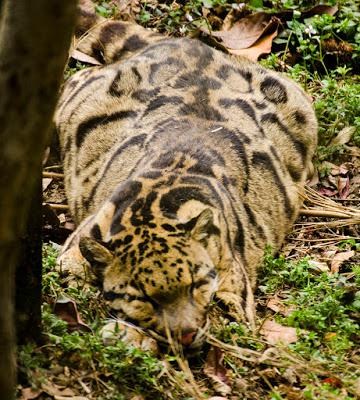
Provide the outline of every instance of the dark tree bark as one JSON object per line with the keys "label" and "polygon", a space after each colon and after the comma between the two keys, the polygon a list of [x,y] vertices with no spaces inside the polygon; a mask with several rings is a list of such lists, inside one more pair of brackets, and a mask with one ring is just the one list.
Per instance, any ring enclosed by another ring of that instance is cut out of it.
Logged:
{"label": "dark tree bark", "polygon": [[13,0],[0,1],[2,5],[0,26],[0,211],[0,391],[2,400],[13,399],[15,382],[15,339],[13,317],[14,273],[20,241],[34,191],[34,183],[38,174],[44,149],[47,142],[50,123],[55,105],[70,42],[75,16],[76,0]]}
{"label": "dark tree bark", "polygon": [[42,252],[42,186],[41,177],[42,165],[40,164],[36,173],[36,180],[33,194],[30,200],[30,208],[31,212],[28,214],[24,233],[19,244],[19,255],[15,273],[15,322],[17,341],[18,344],[24,344],[30,342],[39,342],[41,338],[41,312]]}

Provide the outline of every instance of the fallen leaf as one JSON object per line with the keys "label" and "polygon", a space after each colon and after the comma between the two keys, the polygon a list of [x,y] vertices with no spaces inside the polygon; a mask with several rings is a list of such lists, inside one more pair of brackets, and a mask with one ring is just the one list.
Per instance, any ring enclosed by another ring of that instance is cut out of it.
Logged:
{"label": "fallen leaf", "polygon": [[343,146],[345,147],[347,152],[352,156],[356,157],[360,157],[360,148],[355,146]]}
{"label": "fallen leaf", "polygon": [[331,146],[340,145],[342,145],[348,143],[351,139],[353,135],[356,130],[356,128],[352,126],[348,127],[346,127],[340,130],[340,131],[335,138],[334,137],[330,143]]}
{"label": "fallen leaf", "polygon": [[338,192],[339,191],[331,189],[325,188],[320,188],[317,192],[321,195],[329,197],[335,196]]}
{"label": "fallen leaf", "polygon": [[307,18],[316,15],[328,14],[329,15],[335,15],[338,10],[338,6],[337,5],[333,6],[325,5],[317,5],[306,11],[305,10],[302,14]]}
{"label": "fallen leaf", "polygon": [[[232,8],[223,20],[221,27],[222,32],[223,31],[229,31],[239,18],[239,13],[240,13],[246,8],[246,4],[245,3],[241,3],[239,8],[240,9],[236,9]],[[241,15],[242,18],[245,15]]]}
{"label": "fallen leaf", "polygon": [[68,323],[68,327],[69,331],[82,330],[82,331],[91,332],[91,328],[86,324],[82,320],[78,312],[77,307],[75,301],[67,297],[63,296],[56,301],[54,309],[54,314],[60,318]]}
{"label": "fallen leaf", "polygon": [[270,344],[275,344],[281,342],[285,344],[288,344],[296,342],[298,338],[296,333],[296,329],[291,327],[286,327],[281,325],[274,321],[270,320],[266,320],[262,326],[260,332]]}
{"label": "fallen leaf", "polygon": [[72,58],[81,62],[82,62],[93,65],[102,65],[102,63],[101,63],[93,57],[86,54],[78,50],[74,49],[71,53],[70,55],[71,57]]}
{"label": "fallen leaf", "polygon": [[320,273],[325,272],[329,272],[329,268],[326,262],[322,262],[314,260],[309,260],[309,264],[315,271]]}
{"label": "fallen leaf", "polygon": [[55,396],[60,396],[64,397],[68,399],[70,398],[73,399],[75,395],[74,391],[72,389],[68,388],[64,388],[50,381],[46,381],[48,382],[42,384],[41,387],[43,391],[52,396],[57,397]]}
{"label": "fallen leaf", "polygon": [[223,364],[224,354],[220,348],[212,346],[209,351],[206,362],[204,368],[204,374],[212,381],[215,391],[224,396],[228,395],[231,392],[230,381],[227,375],[227,371]]}
{"label": "fallen leaf", "polygon": [[355,251],[352,250],[344,252],[338,253],[337,253],[332,260],[331,263],[330,271],[333,273],[338,273],[341,265],[343,262],[348,260],[355,255]]}
{"label": "fallen leaf", "polygon": [[335,377],[329,377],[322,380],[323,383],[326,383],[334,387],[340,388],[342,386],[342,382],[339,378]]}
{"label": "fallen leaf", "polygon": [[65,396],[55,395],[54,398],[54,400],[89,400],[89,398],[88,397],[80,396]]}
{"label": "fallen leaf", "polygon": [[343,164],[339,165],[341,166],[333,165],[333,166],[330,171],[331,175],[336,176],[341,175],[345,175],[349,172],[347,167]]}
{"label": "fallen leaf", "polygon": [[285,306],[277,296],[275,296],[269,300],[266,306],[270,309],[277,313],[282,314],[280,315],[287,316],[291,314],[291,312],[295,309]]}
{"label": "fallen leaf", "polygon": [[245,57],[252,61],[257,61],[260,56],[264,54],[267,54],[271,52],[272,44],[273,39],[277,36],[277,30],[272,33],[259,39],[252,47],[245,49],[233,50],[229,49],[229,53],[236,55]]}
{"label": "fallen leaf", "polygon": [[43,178],[42,181],[42,190],[45,191],[52,181],[54,179],[50,178]]}
{"label": "fallen leaf", "polygon": [[205,27],[201,28],[202,32],[209,34],[214,37],[221,39],[224,46],[230,50],[237,50],[249,48],[257,43],[260,38],[264,35],[268,37],[276,31],[280,22],[278,18],[262,12],[258,12],[242,18],[233,24],[230,30],[228,24],[225,26],[226,30],[224,29],[220,31],[214,31],[210,33]]}
{"label": "fallen leaf", "polygon": [[33,388],[29,387],[27,388],[25,388],[21,389],[21,396],[20,400],[31,400],[36,399],[40,396],[43,391],[40,389],[34,390]]}
{"label": "fallen leaf", "polygon": [[337,182],[337,186],[339,194],[339,197],[342,199],[346,199],[349,194],[350,190],[350,178],[348,177],[339,177]]}

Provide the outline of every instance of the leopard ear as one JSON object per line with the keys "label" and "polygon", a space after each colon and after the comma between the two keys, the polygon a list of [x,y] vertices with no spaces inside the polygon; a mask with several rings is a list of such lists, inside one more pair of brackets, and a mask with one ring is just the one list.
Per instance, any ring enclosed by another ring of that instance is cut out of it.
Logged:
{"label": "leopard ear", "polygon": [[192,238],[198,241],[203,241],[205,240],[209,237],[211,233],[214,233],[214,229],[217,229],[214,225],[214,216],[212,211],[209,207],[200,213],[196,220],[195,226],[193,228],[191,232],[191,234]]}
{"label": "leopard ear", "polygon": [[105,247],[93,238],[87,237],[81,237],[79,243],[79,248],[82,255],[89,263],[93,272],[97,275],[101,275],[105,267],[111,263],[114,257],[112,253]]}

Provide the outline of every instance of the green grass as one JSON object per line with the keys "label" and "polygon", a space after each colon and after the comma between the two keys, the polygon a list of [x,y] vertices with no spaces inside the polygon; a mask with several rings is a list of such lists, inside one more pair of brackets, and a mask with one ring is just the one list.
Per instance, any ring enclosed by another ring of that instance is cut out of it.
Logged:
{"label": "green grass", "polygon": [[[106,394],[102,395],[97,395],[97,399],[121,400],[126,398],[126,393],[144,393],[160,400],[162,399],[162,379],[158,377],[163,369],[162,363],[150,354],[126,345],[120,341],[110,346],[105,346],[99,332],[105,319],[104,306],[99,300],[97,289],[83,291],[73,288],[62,289],[60,276],[54,269],[58,251],[50,245],[45,245],[43,252],[44,257],[43,268],[43,296],[42,317],[44,341],[44,346],[40,347],[30,344],[19,348],[18,359],[20,377],[24,384],[30,384],[35,388],[51,377],[52,371],[57,368],[67,367],[81,375],[81,371],[94,376],[91,382],[98,377],[103,380]],[[54,315],[52,305],[62,293],[75,300],[82,317],[92,327],[92,332],[68,332],[68,324]]]}
{"label": "green grass", "polygon": [[[284,305],[293,309],[290,315],[284,316],[259,309],[260,318],[275,318],[281,325],[297,328],[299,338],[297,342],[281,348],[283,352],[277,368],[265,361],[258,365],[238,359],[224,348],[224,364],[233,380],[241,379],[248,383],[248,389],[241,389],[237,395],[250,400],[254,390],[263,399],[287,399],[287,391],[294,387],[301,392],[302,399],[355,399],[354,390],[356,379],[360,379],[360,371],[353,366],[358,362],[356,350],[359,345],[360,288],[360,266],[350,263],[347,268],[348,274],[319,273],[307,259],[288,261],[282,256],[275,258],[267,252],[260,275],[257,297],[260,303],[265,299],[270,299],[276,295],[281,298]],[[20,346],[18,355],[20,383],[25,386],[30,385],[35,388],[46,382],[56,380],[54,371],[62,371],[65,367],[73,374],[84,380],[98,399],[128,399],[130,395],[141,394],[147,399],[169,399],[166,391],[170,389],[180,399],[195,399],[165,375],[163,362],[158,358],[119,341],[110,346],[104,346],[99,332],[107,314],[96,289],[82,291],[74,288],[62,289],[60,276],[54,270],[57,251],[50,244],[44,247],[43,286],[43,325],[44,343],[41,347],[33,345]],[[270,346],[262,338],[251,333],[245,325],[225,320],[212,330],[216,337],[226,343],[263,354]],[[77,332],[69,333],[67,324],[54,315],[52,305],[61,293],[75,300],[83,320],[91,326],[92,332]],[[296,371],[297,382],[290,385],[283,379],[288,367],[284,366],[284,362]],[[204,361],[201,357],[192,362],[199,366],[194,369],[194,378],[203,383],[206,378],[199,367]],[[166,357],[179,379],[184,379],[182,371],[178,371],[172,357]],[[358,244],[352,240],[340,244],[341,249],[357,248]],[[266,376],[270,369],[277,370],[278,376],[271,378],[272,387]],[[333,382],[334,376],[341,385],[341,391]],[[69,380],[69,386],[73,388],[77,386]],[[232,388],[235,396],[238,392]],[[81,392],[81,386],[76,389]]]}
{"label": "green grass", "polygon": [[268,296],[283,293],[283,303],[296,309],[287,317],[278,316],[278,321],[286,325],[305,330],[310,333],[302,334],[302,339],[292,347],[299,352],[306,352],[310,355],[320,350],[326,352],[326,357],[330,357],[334,361],[342,361],[345,354],[359,345],[360,295],[359,287],[360,279],[360,266],[352,266],[349,279],[342,274],[331,274],[327,272],[320,273],[305,259],[294,262],[287,262],[283,257],[275,258],[267,255],[264,262],[263,276],[259,283],[259,290]]}

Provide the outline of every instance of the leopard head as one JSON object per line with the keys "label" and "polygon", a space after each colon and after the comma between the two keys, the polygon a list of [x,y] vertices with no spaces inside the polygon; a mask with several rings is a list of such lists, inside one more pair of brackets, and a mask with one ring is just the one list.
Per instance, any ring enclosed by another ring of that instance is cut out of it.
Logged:
{"label": "leopard head", "polygon": [[196,347],[201,341],[201,329],[207,324],[207,313],[213,297],[218,287],[217,266],[220,260],[221,246],[219,230],[214,224],[213,211],[206,209],[186,223],[157,221],[151,227],[145,226],[131,227],[105,244],[88,237],[82,237],[78,245],[84,258],[89,262],[91,271],[102,279],[104,295],[114,316],[130,322],[146,330],[160,341],[168,341],[169,335],[185,345]]}

